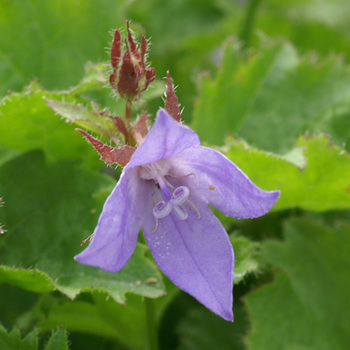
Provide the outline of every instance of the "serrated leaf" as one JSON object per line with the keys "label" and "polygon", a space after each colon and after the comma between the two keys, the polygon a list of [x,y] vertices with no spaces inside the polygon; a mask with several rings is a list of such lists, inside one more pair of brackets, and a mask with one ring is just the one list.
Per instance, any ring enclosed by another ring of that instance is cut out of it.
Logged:
{"label": "serrated leaf", "polygon": [[[297,151],[293,155],[289,154],[287,159],[248,146],[242,142],[233,143],[226,155],[234,162],[258,185],[267,190],[281,189],[281,195],[273,210],[298,207],[304,209],[322,211],[332,209],[341,209],[350,208],[350,156],[343,148],[333,145],[328,137],[321,135],[317,137],[300,137],[297,143]],[[304,167],[299,168],[300,164]]]}
{"label": "serrated leaf", "polygon": [[[92,233],[104,201],[116,182],[110,178],[87,170],[70,161],[62,161],[50,166],[46,165],[41,152],[32,152],[12,160],[1,167],[0,176],[1,192],[6,199],[6,205],[2,209],[2,223],[6,224],[7,233],[0,238],[0,264],[4,265],[1,270],[0,277],[2,281],[15,284],[32,291],[43,292],[57,289],[72,299],[82,291],[100,290],[105,292],[118,302],[125,302],[125,293],[129,292],[150,297],[157,297],[164,294],[164,288],[159,271],[154,264],[144,256],[146,249],[143,245],[139,244],[132,258],[120,273],[112,274],[95,268],[82,265],[74,261],[73,257],[81,250],[80,242]],[[150,277],[156,282],[152,284],[147,282]]]}
{"label": "serrated leaf", "polygon": [[137,349],[144,349],[145,341],[147,337],[147,333],[149,318],[147,313],[149,309],[149,304],[153,308],[154,314],[154,325],[158,327],[161,322],[165,308],[177,293],[179,289],[166,279],[167,287],[167,294],[160,298],[154,300],[131,294],[127,295],[127,302],[124,304],[117,304],[107,293],[99,291],[93,291],[89,295],[85,294],[78,298],[74,302],[52,294],[43,296],[32,312],[29,318],[34,318],[37,326],[44,330],[49,330],[64,324],[68,331],[73,332],[78,332],[84,334],[91,334],[125,344],[128,348]]}
{"label": "serrated leaf", "polygon": [[319,62],[311,56],[300,58],[293,46],[287,43],[279,43],[271,44],[263,43],[257,52],[245,59],[240,54],[237,44],[230,44],[226,46],[221,69],[214,79],[202,79],[199,98],[195,106],[194,117],[194,127],[204,141],[211,143],[222,145],[227,134],[236,134],[247,140],[250,144],[269,151],[284,152],[291,148],[299,135],[308,131],[312,133],[321,132],[330,133],[334,140],[343,143],[350,139],[350,131],[346,122],[350,105],[350,70],[341,63],[340,59],[334,58]]}
{"label": "serrated leaf", "polygon": [[21,335],[19,330],[15,328],[8,332],[4,327],[0,325],[0,350],[37,350],[38,346],[38,332],[35,330],[28,334],[22,339]]}
{"label": "serrated leaf", "polygon": [[74,97],[64,93],[51,93],[43,90],[34,82],[25,93],[11,93],[0,101],[0,129],[7,132],[1,132],[0,146],[6,148],[21,151],[26,151],[36,149],[42,149],[50,161],[66,158],[79,158],[96,163],[96,156],[91,152],[91,148],[74,130],[74,128],[59,117],[48,107],[43,98],[65,98],[71,101]]}
{"label": "serrated leaf", "polygon": [[55,288],[54,282],[52,280],[46,273],[35,268],[33,269],[29,269],[17,268],[4,265],[0,265],[0,282],[4,282],[21,287],[22,288],[34,292],[49,292],[54,290]]}
{"label": "serrated leaf", "polygon": [[65,330],[63,329],[59,329],[56,331],[54,331],[44,349],[45,350],[68,350],[67,338],[67,334]]}
{"label": "serrated leaf", "polygon": [[133,349],[143,349],[147,335],[147,330],[145,310],[145,299],[138,296],[129,295],[127,299],[126,305],[115,303],[106,293],[96,292],[92,292],[92,302],[77,300],[73,302],[66,300],[52,300],[48,311],[41,310],[42,316],[38,326],[44,330],[56,327],[62,323],[71,332],[78,332],[88,334],[93,334],[104,338],[120,342]]}
{"label": "serrated leaf", "polygon": [[230,234],[230,240],[234,248],[235,255],[234,278],[234,284],[237,284],[244,280],[247,275],[258,272],[259,268],[258,262],[256,258],[257,252],[261,244],[252,241],[247,238],[240,236],[236,234]]}
{"label": "serrated leaf", "polygon": [[349,273],[350,263],[348,257],[348,252],[350,248],[350,226],[346,224],[338,224],[335,228],[326,227],[314,222],[300,219],[288,221],[285,231],[285,242],[270,241],[265,244],[262,256],[265,261],[284,272],[278,273],[274,282],[253,292],[246,298],[246,302],[252,323],[252,331],[246,339],[249,349],[318,349],[322,350],[335,349],[346,349],[350,340],[350,328],[347,313],[343,311],[349,309],[350,280]]}
{"label": "serrated leaf", "polygon": [[49,107],[62,117],[68,121],[73,122],[79,126],[87,129],[97,134],[101,134],[109,140],[113,140],[114,137],[118,134],[116,128],[115,124],[109,119],[102,115],[97,112],[89,110],[89,109],[82,105],[44,98]]}
{"label": "serrated leaf", "polygon": [[[15,328],[8,333],[5,328],[0,325],[0,350],[38,350],[38,332],[39,331],[35,330],[26,335],[22,340],[21,335],[19,330]],[[64,329],[60,329],[53,332],[49,340],[44,349],[45,350],[68,350],[67,337],[66,331]]]}

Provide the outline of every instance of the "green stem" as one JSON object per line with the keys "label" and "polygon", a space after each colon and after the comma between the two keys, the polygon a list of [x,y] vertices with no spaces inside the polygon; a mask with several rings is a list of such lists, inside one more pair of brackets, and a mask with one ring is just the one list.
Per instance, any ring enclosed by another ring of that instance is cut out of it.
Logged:
{"label": "green stem", "polygon": [[131,124],[131,117],[132,101],[128,99],[126,101],[126,109],[125,113],[126,127],[129,133],[130,130]]}
{"label": "green stem", "polygon": [[145,298],[144,301],[145,306],[146,322],[147,331],[148,347],[149,350],[157,350],[159,349],[158,340],[158,329],[155,314],[154,304],[154,300],[150,298]]}
{"label": "green stem", "polygon": [[263,0],[249,0],[244,20],[241,29],[239,36],[240,41],[241,41],[243,49],[249,47],[251,40],[255,22],[255,19],[260,5],[262,1]]}

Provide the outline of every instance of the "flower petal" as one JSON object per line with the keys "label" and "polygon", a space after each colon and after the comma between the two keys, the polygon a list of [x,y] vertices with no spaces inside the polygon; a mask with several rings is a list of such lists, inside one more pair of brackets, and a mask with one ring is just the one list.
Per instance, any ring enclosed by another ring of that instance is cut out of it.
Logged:
{"label": "flower petal", "polygon": [[118,183],[106,201],[101,214],[91,242],[87,248],[74,259],[84,264],[94,266],[110,272],[116,272],[123,268],[135,250],[140,226],[140,221],[138,213],[138,197],[145,195],[141,193],[142,188],[142,184],[137,177],[137,169],[123,172]]}
{"label": "flower petal", "polygon": [[234,256],[232,246],[226,232],[221,224],[211,211],[206,204],[191,198],[191,202],[201,214],[200,219],[192,206],[186,202],[182,204],[189,216],[186,220],[181,220],[173,213],[159,220],[157,228],[154,232],[155,224],[155,218],[151,221],[147,215],[141,218],[142,229],[155,261],[160,268],[170,280],[180,288],[194,297],[205,306],[225,319],[232,321],[233,317],[232,307],[233,299],[232,289],[233,285],[233,272]]}
{"label": "flower petal", "polygon": [[173,164],[177,164],[176,168],[178,172],[182,172],[182,175],[191,174],[195,176],[187,176],[185,181],[192,190],[201,195],[204,200],[212,205],[226,215],[236,218],[254,218],[265,214],[273,207],[280,195],[280,191],[264,191],[257,186],[231,161],[219,152],[215,150],[204,147],[196,147],[185,151],[172,158]]}
{"label": "flower petal", "polygon": [[137,166],[143,165],[148,163],[152,163],[165,158],[168,158],[191,147],[199,146],[200,142],[197,134],[189,128],[174,120],[164,109],[160,109],[157,114],[157,117],[155,122],[142,143],[135,152],[132,157],[126,168],[127,169]]}

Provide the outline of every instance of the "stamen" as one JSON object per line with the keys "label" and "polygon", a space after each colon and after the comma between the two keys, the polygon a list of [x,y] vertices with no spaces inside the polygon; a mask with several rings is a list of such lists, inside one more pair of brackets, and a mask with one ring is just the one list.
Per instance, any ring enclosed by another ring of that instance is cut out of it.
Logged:
{"label": "stamen", "polygon": [[158,226],[158,224],[159,222],[157,217],[155,217],[156,223],[154,230],[151,232],[155,232],[157,230]]}
{"label": "stamen", "polygon": [[189,174],[178,176],[170,174],[167,174],[167,176],[175,179],[181,179],[185,177],[191,176],[191,175],[195,176],[195,174],[193,173],[189,173]]}
{"label": "stamen", "polygon": [[[152,232],[155,232],[157,230],[159,222],[157,217],[155,217],[155,221],[156,221],[155,227]],[[154,193],[153,192],[152,197],[153,204],[155,207],[156,203],[154,197]],[[158,185],[157,187],[159,186],[156,182],[156,185]]]}
{"label": "stamen", "polygon": [[190,200],[186,200],[186,204],[187,202],[197,214],[199,220],[201,217],[201,216],[200,212],[196,207]]}

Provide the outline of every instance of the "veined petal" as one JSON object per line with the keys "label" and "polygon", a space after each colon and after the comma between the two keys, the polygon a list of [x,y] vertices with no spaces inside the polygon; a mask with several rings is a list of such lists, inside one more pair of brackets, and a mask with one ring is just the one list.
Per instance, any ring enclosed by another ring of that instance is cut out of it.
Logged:
{"label": "veined petal", "polygon": [[155,162],[162,159],[168,158],[191,147],[198,146],[200,145],[199,137],[194,131],[174,120],[164,109],[160,109],[157,114],[156,121],[146,136],[143,142],[134,153],[130,161],[126,167],[127,170],[133,167]]}
{"label": "veined petal", "polygon": [[280,191],[264,191],[254,184],[233,162],[216,150],[204,147],[196,147],[185,151],[175,157],[172,161],[177,164],[177,169],[184,174],[192,174],[195,176],[188,176],[185,180],[189,187],[209,203],[226,215],[236,218],[253,218],[261,216],[265,214],[273,207],[280,195]]}
{"label": "veined petal", "polygon": [[192,203],[200,213],[200,218],[195,210],[187,203],[182,204],[188,214],[188,218],[182,221],[173,213],[158,220],[158,228],[154,231],[156,219],[151,220],[146,215],[140,219],[144,235],[157,264],[169,279],[180,288],[194,297],[209,309],[227,320],[233,321],[233,313],[232,309],[233,297],[232,291],[233,285],[233,272],[234,256],[232,246],[226,232],[221,224],[211,211],[206,204],[191,198]]}
{"label": "veined petal", "polygon": [[123,172],[118,183],[106,201],[101,214],[91,242],[87,248],[81,253],[74,258],[81,263],[97,267],[110,272],[116,272],[123,268],[133,253],[136,247],[140,224],[138,205],[139,196],[143,196],[142,189],[142,182],[138,181],[137,169],[132,169],[127,172]]}

